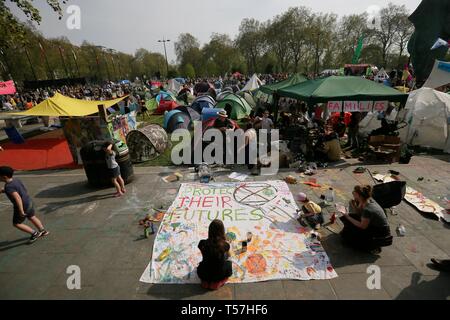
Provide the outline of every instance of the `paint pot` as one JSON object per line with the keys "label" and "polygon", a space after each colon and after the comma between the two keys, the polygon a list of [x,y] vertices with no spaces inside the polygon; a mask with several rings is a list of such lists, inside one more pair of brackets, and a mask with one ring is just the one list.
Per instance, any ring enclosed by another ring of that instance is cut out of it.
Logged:
{"label": "paint pot", "polygon": [[251,242],[253,234],[251,233],[253,232],[247,232],[247,241],[248,243]]}

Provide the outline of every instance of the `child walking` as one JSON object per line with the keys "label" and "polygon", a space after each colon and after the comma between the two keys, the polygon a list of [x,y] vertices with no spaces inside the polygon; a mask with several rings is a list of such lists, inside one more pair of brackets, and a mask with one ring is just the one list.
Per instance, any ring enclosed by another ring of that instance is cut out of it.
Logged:
{"label": "child walking", "polygon": [[[13,178],[14,171],[11,167],[3,166],[0,169],[0,181],[5,182],[5,186],[0,190],[0,194],[4,192],[13,205],[13,225],[18,229],[31,235],[29,243],[35,242],[39,237],[48,235],[49,233],[44,227],[42,223],[35,215],[35,211],[33,203],[23,183],[18,179]],[[25,224],[24,223],[26,219],[30,220],[37,229],[37,231]]]}
{"label": "child walking", "polygon": [[107,166],[110,172],[112,182],[115,187],[117,192],[114,196],[119,197],[123,195],[126,191],[124,184],[124,180],[122,179],[119,165],[116,160],[116,152],[112,150],[114,145],[108,141],[103,146],[106,156],[106,160]]}

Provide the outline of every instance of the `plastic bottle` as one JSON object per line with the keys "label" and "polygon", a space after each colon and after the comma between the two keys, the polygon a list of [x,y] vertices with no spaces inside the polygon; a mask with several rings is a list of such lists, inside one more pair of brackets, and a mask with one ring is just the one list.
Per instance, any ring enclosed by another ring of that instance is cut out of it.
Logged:
{"label": "plastic bottle", "polygon": [[335,197],[333,188],[329,188],[329,189],[326,194],[325,199],[328,202],[334,202]]}
{"label": "plastic bottle", "polygon": [[406,228],[401,224],[399,224],[396,230],[399,236],[405,236],[406,232]]}

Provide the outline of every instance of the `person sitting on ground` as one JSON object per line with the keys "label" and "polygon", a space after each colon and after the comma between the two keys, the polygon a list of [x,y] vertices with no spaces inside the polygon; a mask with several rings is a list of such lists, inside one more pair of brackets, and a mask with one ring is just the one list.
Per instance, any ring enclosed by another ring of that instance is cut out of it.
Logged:
{"label": "person sitting on ground", "polygon": [[117,153],[113,149],[113,143],[109,141],[104,143],[103,148],[105,155],[106,163],[111,175],[111,180],[117,191],[114,197],[119,197],[126,193],[126,190],[124,185],[124,181],[121,176],[120,167],[115,158]]}
{"label": "person sitting on ground", "polygon": [[209,224],[208,239],[200,240],[198,247],[202,254],[202,260],[197,269],[197,273],[202,282],[201,283],[202,287],[206,289],[218,289],[224,285],[232,274],[232,266],[231,261],[228,260],[230,247],[229,243],[227,243],[225,235],[225,228],[223,222],[216,219]]}
{"label": "person sitting on ground", "polygon": [[355,186],[352,194],[354,199],[349,202],[349,212],[342,212],[343,216],[340,218],[344,224],[344,228],[341,235],[345,242],[354,247],[376,254],[381,252],[380,246],[375,239],[386,239],[390,237],[391,233],[387,217],[383,209],[372,197],[372,186]]}
{"label": "person sitting on ground", "polygon": [[337,135],[330,126],[325,127],[325,133],[322,139],[322,146],[317,147],[316,152],[316,156],[322,160],[333,162],[339,161],[341,156],[341,148],[339,140]]}
{"label": "person sitting on ground", "polygon": [[235,125],[233,123],[228,117],[227,111],[226,110],[222,110],[217,113],[218,114],[218,118],[214,121],[214,123],[213,127],[220,130],[220,131],[224,132],[227,130],[233,130],[235,129]]}
{"label": "person sitting on ground", "polygon": [[306,226],[305,220],[309,225],[317,230],[319,230],[324,222],[324,219],[322,213],[322,209],[319,205],[308,199],[305,193],[298,193],[297,199],[302,205],[302,209],[300,210],[304,213],[300,215],[299,220],[300,224]]}
{"label": "person sitting on ground", "polygon": [[[24,185],[19,179],[13,178],[14,170],[10,167],[4,166],[0,168],[0,181],[5,182],[5,186],[0,191],[0,193],[5,193],[8,198],[13,204],[13,225],[18,229],[31,235],[29,242],[30,244],[36,241],[39,237],[46,236],[50,233],[45,229],[42,223],[35,215],[35,211],[33,203]],[[24,223],[26,219],[30,220],[37,229],[36,231]]]}

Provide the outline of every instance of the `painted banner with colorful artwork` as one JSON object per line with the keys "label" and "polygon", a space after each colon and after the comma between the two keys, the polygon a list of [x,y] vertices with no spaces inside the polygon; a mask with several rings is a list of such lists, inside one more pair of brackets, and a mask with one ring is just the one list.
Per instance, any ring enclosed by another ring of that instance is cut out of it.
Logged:
{"label": "painted banner with colorful artwork", "polygon": [[[221,219],[225,225],[227,238],[231,246],[230,257],[233,267],[233,274],[229,282],[240,283],[282,279],[308,280],[313,279],[330,279],[337,276],[320,242],[310,236],[310,229],[303,228],[297,221],[297,207],[287,184],[282,181],[266,181],[262,182],[220,183],[201,184],[197,183],[182,184],[174,202],[167,212],[156,235],[151,261],[142,275],[140,281],[148,283],[200,283],[197,273],[197,267],[203,257],[197,246],[200,240],[208,238],[208,225],[215,219]],[[246,251],[242,253],[242,241],[246,239],[249,231],[252,235]]]}

